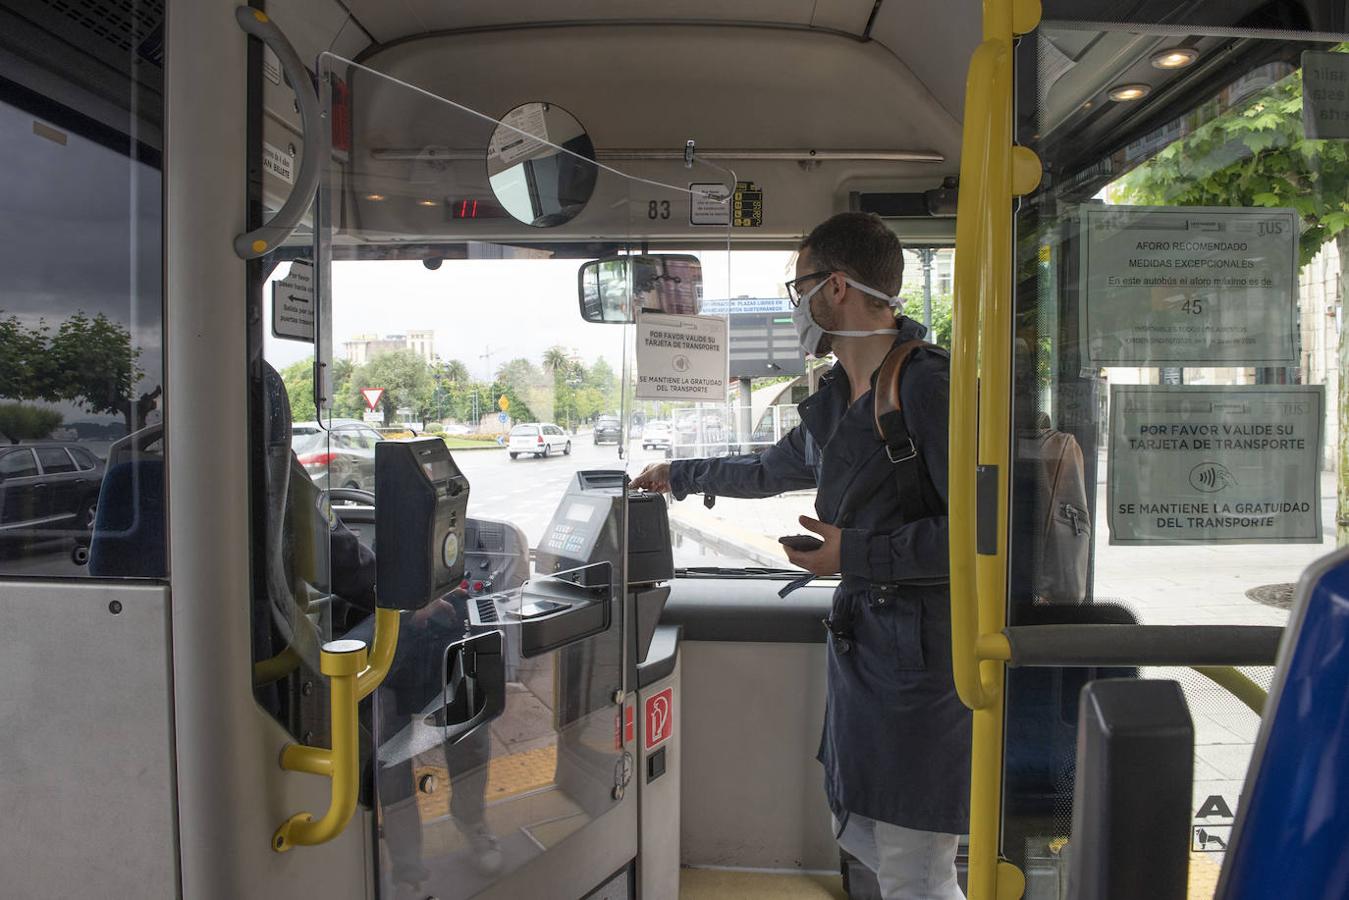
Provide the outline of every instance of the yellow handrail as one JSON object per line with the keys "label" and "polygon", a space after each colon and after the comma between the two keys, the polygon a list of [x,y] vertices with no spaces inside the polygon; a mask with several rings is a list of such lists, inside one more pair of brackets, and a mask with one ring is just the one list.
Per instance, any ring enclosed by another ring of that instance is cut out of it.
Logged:
{"label": "yellow handrail", "polygon": [[1234,667],[1228,666],[1193,666],[1194,671],[1207,677],[1228,691],[1252,710],[1257,716],[1261,716],[1268,698],[1267,692],[1255,682]]}
{"label": "yellow handrail", "polygon": [[399,611],[381,608],[376,611],[372,653],[368,654],[364,642],[352,640],[331,642],[322,646],[319,670],[330,679],[331,749],[295,744],[286,745],[281,757],[282,769],[329,777],[332,782],[330,803],[327,812],[317,821],[307,812],[298,813],[284,822],[273,835],[272,846],[276,852],[286,852],[295,846],[320,844],[333,839],[342,832],[354,814],[358,795],[359,772],[358,701],[375,690],[390,670],[397,644],[400,621]]}
{"label": "yellow handrail", "polygon": [[[959,698],[973,711],[970,800],[969,891],[970,900],[1014,900],[1024,893],[1025,878],[1017,868],[998,859],[1002,769],[1004,661],[1010,654],[1001,633],[1006,621],[1008,468],[1010,463],[1012,284],[1012,192],[1028,192],[1038,181],[1038,161],[1030,151],[1012,146],[1013,36],[1033,30],[1039,19],[1039,0],[984,0],[983,42],[975,51],[968,71],[958,211],[952,359],[949,500],[953,674]],[[980,553],[977,544],[979,504],[977,475],[981,466],[996,472],[995,523],[996,544],[990,553]]]}
{"label": "yellow handrail", "polygon": [[991,131],[994,112],[993,89],[1001,45],[995,41],[986,41],[977,48],[971,61],[967,85],[957,221],[952,338],[949,457],[949,524],[953,673],[957,691],[964,705],[976,710],[990,704],[995,684],[983,678],[975,651],[980,628],[976,566],[977,503],[976,486],[978,421],[971,411],[977,408],[979,345],[979,319],[978,298],[982,295],[990,260],[983,246],[990,216],[988,176],[994,153]]}

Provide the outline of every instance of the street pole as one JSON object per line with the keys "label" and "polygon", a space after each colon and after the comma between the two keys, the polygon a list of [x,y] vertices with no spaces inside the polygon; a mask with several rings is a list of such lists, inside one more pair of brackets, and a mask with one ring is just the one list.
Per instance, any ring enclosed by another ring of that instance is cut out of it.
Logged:
{"label": "street pole", "polygon": [[751,402],[751,389],[752,379],[748,377],[739,377],[740,401],[739,420],[740,440],[740,453],[749,453],[753,428]]}
{"label": "street pole", "polygon": [[929,335],[929,340],[932,327],[932,287],[931,283],[932,267],[935,250],[931,248],[923,248],[919,250],[924,276],[923,324]]}

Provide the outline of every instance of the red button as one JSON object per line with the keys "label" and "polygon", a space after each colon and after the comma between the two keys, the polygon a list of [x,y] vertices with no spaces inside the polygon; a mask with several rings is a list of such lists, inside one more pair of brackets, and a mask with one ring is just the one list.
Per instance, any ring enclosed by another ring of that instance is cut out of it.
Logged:
{"label": "red button", "polygon": [[465,580],[461,581],[460,588],[462,590],[467,590],[469,586],[469,581],[465,579]]}
{"label": "red button", "polygon": [[473,584],[473,591],[481,591],[483,588],[483,581],[475,581]]}

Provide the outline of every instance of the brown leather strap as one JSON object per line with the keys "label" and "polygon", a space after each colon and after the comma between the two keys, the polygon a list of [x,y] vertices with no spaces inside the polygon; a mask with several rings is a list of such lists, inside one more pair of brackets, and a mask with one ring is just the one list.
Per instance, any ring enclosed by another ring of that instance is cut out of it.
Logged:
{"label": "brown leather strap", "polygon": [[941,349],[936,345],[917,339],[895,345],[886,356],[878,370],[873,395],[873,418],[876,436],[883,440],[887,439],[883,422],[891,413],[902,412],[901,381],[905,366],[915,352],[923,348]]}

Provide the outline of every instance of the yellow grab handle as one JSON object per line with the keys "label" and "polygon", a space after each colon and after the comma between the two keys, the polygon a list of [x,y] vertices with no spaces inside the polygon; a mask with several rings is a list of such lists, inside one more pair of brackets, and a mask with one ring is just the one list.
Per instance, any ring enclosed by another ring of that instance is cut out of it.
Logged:
{"label": "yellow grab handle", "polygon": [[391,667],[397,646],[400,623],[400,614],[398,610],[380,608],[376,610],[375,626],[368,667],[357,676],[357,700],[363,699],[373,692],[385,678]]}
{"label": "yellow grab handle", "polygon": [[996,688],[991,677],[982,677],[975,647],[980,633],[978,580],[976,572],[977,498],[976,492],[978,421],[970,412],[977,409],[980,298],[991,281],[988,233],[991,229],[990,176],[998,151],[993,140],[997,69],[1008,47],[1000,41],[984,41],[974,53],[968,74],[958,203],[952,335],[948,488],[953,676],[961,701],[972,710],[990,705]]}
{"label": "yellow grab handle", "polygon": [[1267,692],[1255,682],[1234,667],[1228,666],[1193,666],[1193,670],[1205,676],[1227,690],[1252,710],[1258,716],[1262,716],[1268,697]]}
{"label": "yellow grab handle", "polygon": [[389,671],[397,644],[400,619],[398,610],[377,609],[372,655],[368,655],[364,641],[346,640],[326,643],[321,650],[320,669],[330,680],[331,749],[292,744],[284,749],[281,759],[282,769],[329,777],[333,783],[328,811],[318,821],[308,812],[298,813],[285,821],[273,835],[272,846],[276,852],[285,852],[296,846],[311,846],[329,841],[341,833],[354,814],[358,796],[359,769],[358,706],[360,700],[377,688]]}

